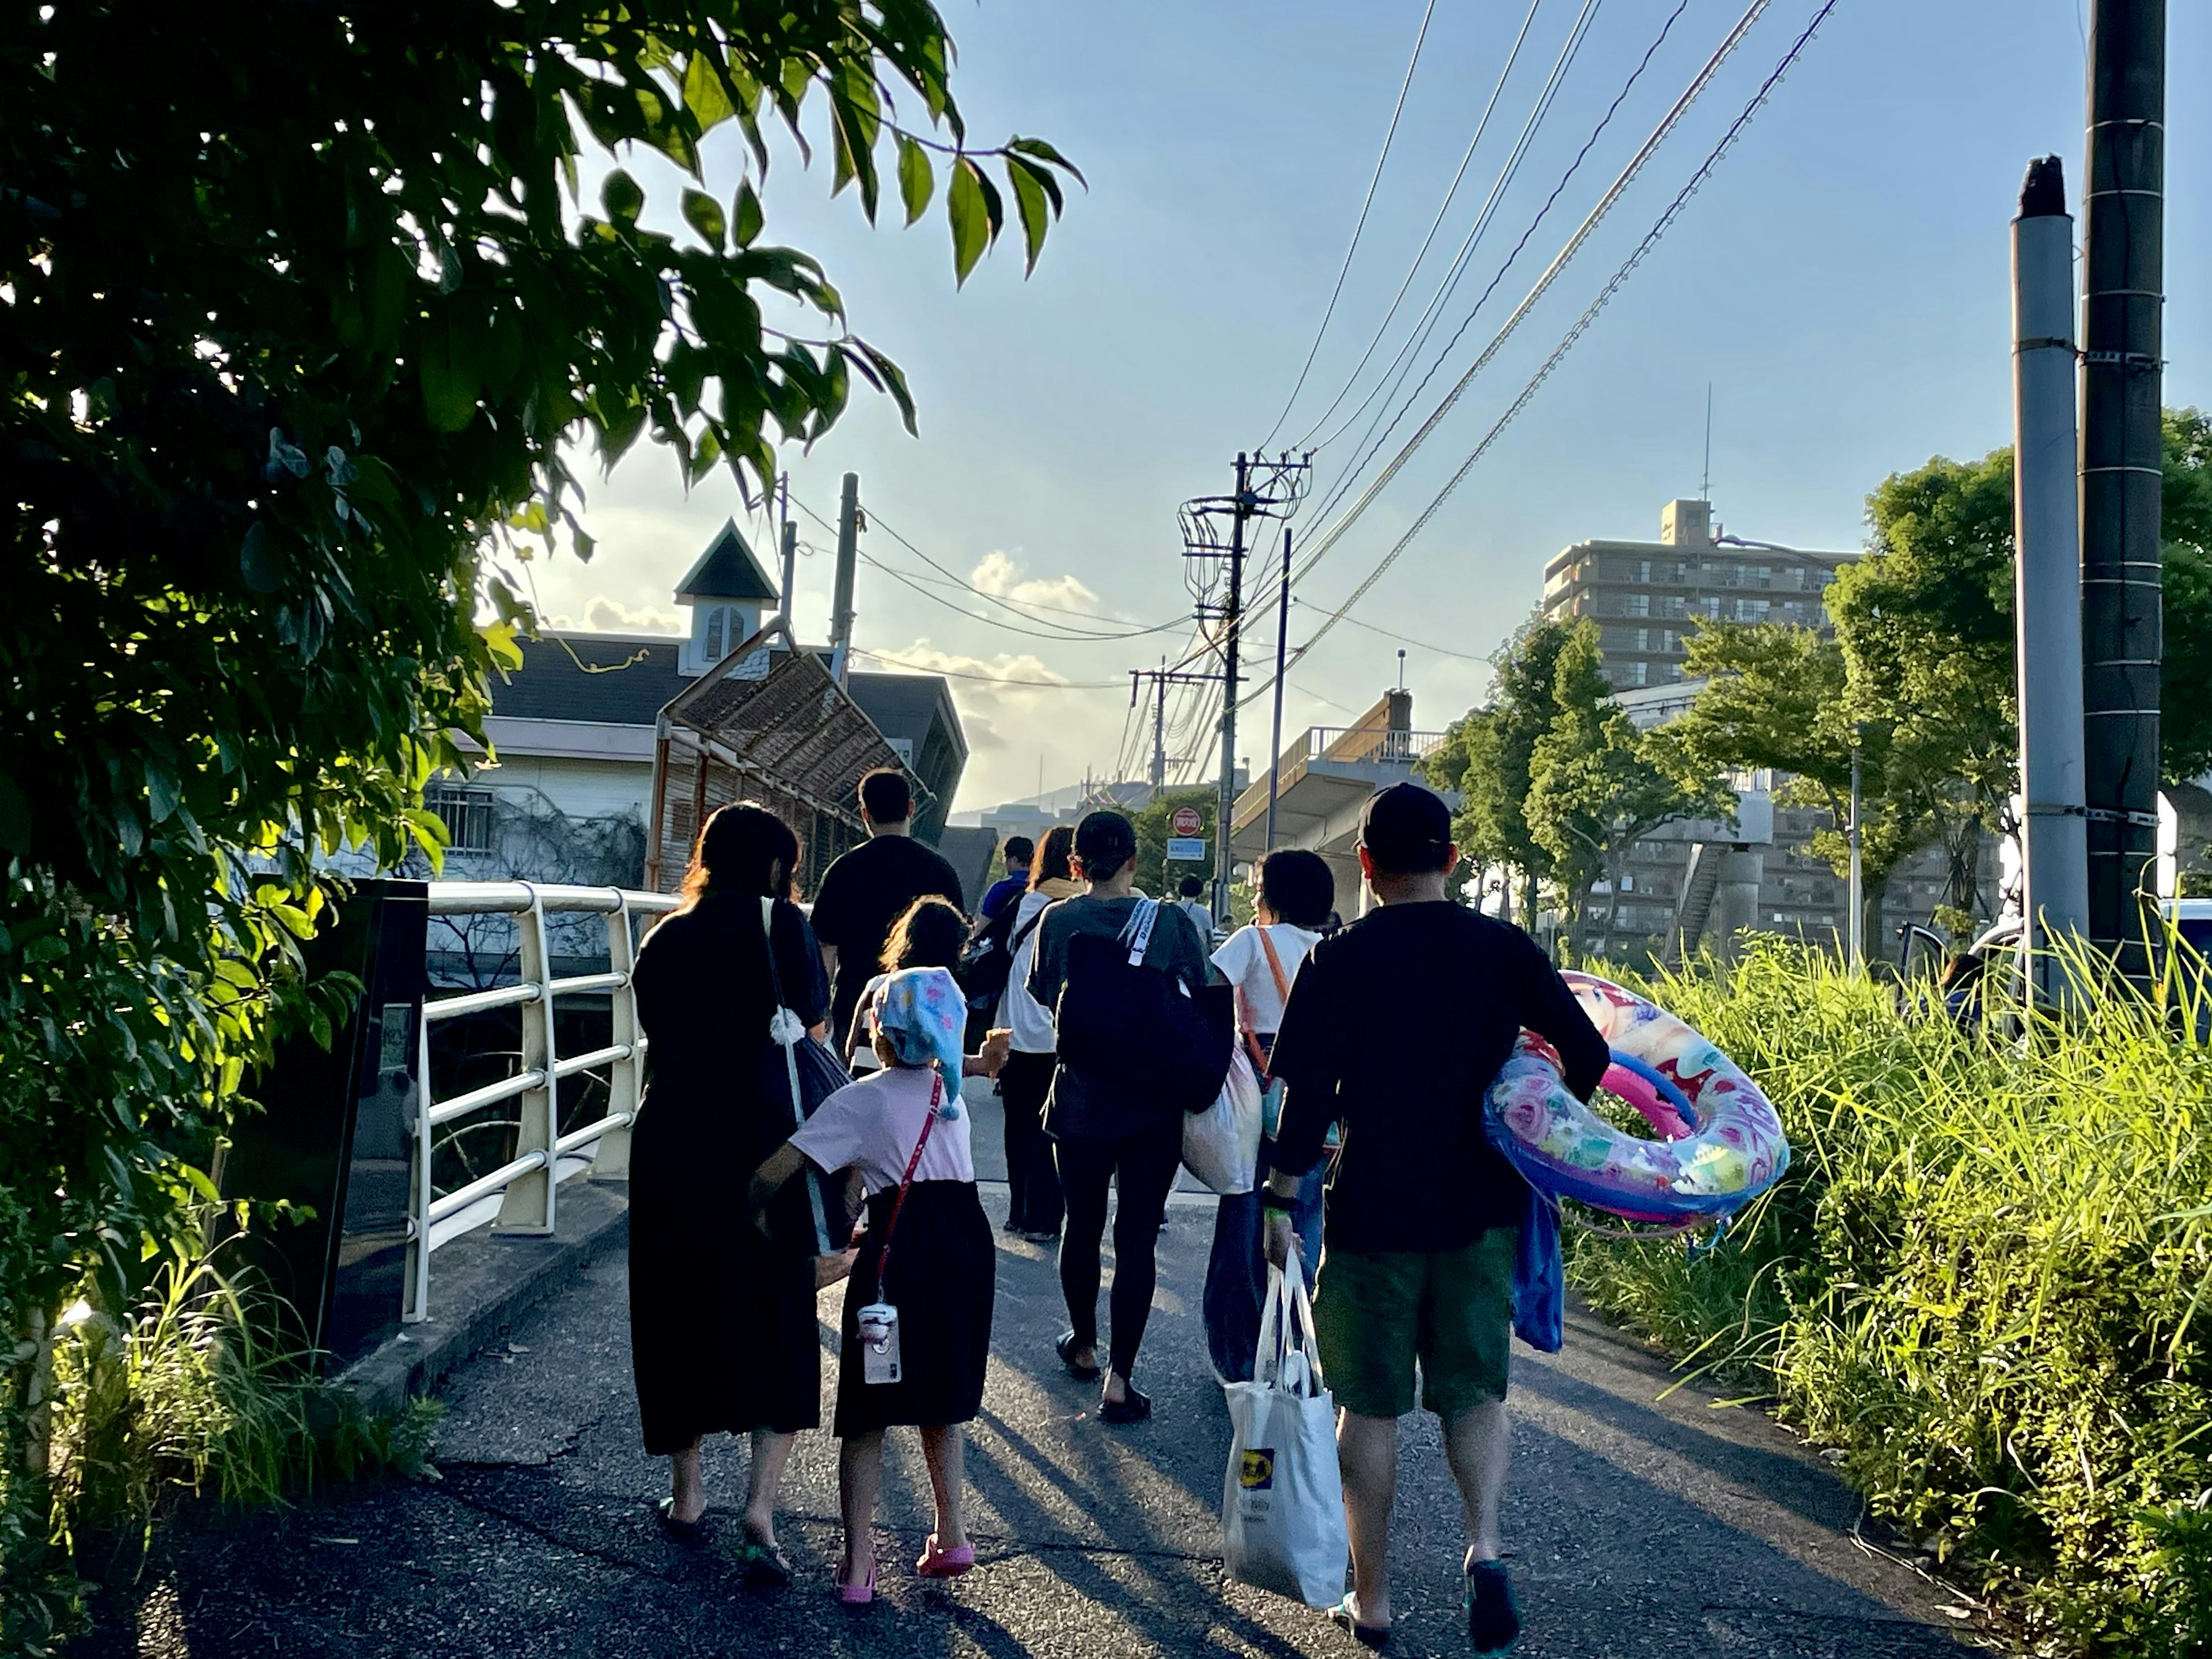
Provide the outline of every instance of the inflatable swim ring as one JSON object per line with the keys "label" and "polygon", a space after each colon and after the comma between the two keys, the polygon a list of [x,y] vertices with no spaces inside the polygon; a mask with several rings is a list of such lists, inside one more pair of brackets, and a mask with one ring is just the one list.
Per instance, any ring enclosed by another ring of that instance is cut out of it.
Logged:
{"label": "inflatable swim ring", "polygon": [[1543,1039],[1524,1030],[1487,1096],[1485,1122],[1491,1141],[1539,1191],[1634,1219],[1674,1221],[1729,1214],[1770,1188],[1789,1167],[1789,1147],[1776,1111],[1763,1092],[1720,1050],[1684,1021],[1615,984],[1571,970],[1561,975],[1614,1053],[1603,1086],[1630,1101],[1666,1139],[1634,1136],[1606,1121],[1566,1091],[1556,1052]]}

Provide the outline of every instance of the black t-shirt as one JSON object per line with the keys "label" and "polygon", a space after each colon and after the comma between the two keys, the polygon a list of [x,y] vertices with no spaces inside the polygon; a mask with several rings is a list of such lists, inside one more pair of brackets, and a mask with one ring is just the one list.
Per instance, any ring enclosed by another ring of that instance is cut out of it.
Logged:
{"label": "black t-shirt", "polygon": [[1325,1233],[1329,1247],[1357,1251],[1427,1251],[1460,1249],[1489,1228],[1516,1224],[1527,1200],[1522,1177],[1488,1143],[1483,1123],[1484,1097],[1523,1025],[1547,1038],[1560,1054],[1569,1089],[1586,1099],[1610,1063],[1607,1047],[1542,951],[1516,927],[1444,901],[1383,906],[1317,945],[1297,975],[1270,1065],[1286,1086],[1273,1156],[1275,1168],[1302,1174],[1319,1161],[1328,1125],[1343,1121],[1343,1152],[1327,1199]]}
{"label": "black t-shirt", "polygon": [[905,836],[877,836],[840,856],[825,872],[811,913],[813,929],[822,943],[839,951],[830,1030],[839,1036],[849,1030],[862,988],[881,969],[880,958],[893,924],[918,896],[938,895],[964,908],[962,887],[954,869],[934,850]]}

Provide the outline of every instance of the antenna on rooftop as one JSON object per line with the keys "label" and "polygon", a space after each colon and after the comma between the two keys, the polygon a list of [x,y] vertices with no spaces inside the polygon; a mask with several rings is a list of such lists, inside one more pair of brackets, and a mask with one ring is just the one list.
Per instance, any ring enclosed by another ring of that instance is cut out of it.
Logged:
{"label": "antenna on rooftop", "polygon": [[1701,498],[1711,502],[1710,481],[1713,398],[1713,384],[1709,379],[1705,414],[1703,472],[1701,481]]}

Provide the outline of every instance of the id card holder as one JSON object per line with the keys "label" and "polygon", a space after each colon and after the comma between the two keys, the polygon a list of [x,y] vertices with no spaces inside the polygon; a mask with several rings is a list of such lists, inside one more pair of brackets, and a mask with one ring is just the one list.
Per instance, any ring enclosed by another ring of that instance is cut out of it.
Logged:
{"label": "id card holder", "polygon": [[864,1305],[856,1311],[857,1334],[862,1360],[864,1382],[867,1384],[895,1384],[902,1379],[898,1314],[895,1306],[878,1303]]}

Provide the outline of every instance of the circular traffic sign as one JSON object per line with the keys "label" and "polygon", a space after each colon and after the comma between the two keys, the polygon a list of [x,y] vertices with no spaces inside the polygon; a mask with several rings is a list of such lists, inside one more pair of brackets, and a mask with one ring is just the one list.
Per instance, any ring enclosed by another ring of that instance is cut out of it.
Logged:
{"label": "circular traffic sign", "polygon": [[1193,837],[1200,834],[1203,828],[1203,816],[1195,807],[1185,806],[1176,810],[1170,818],[1170,829],[1176,837]]}

